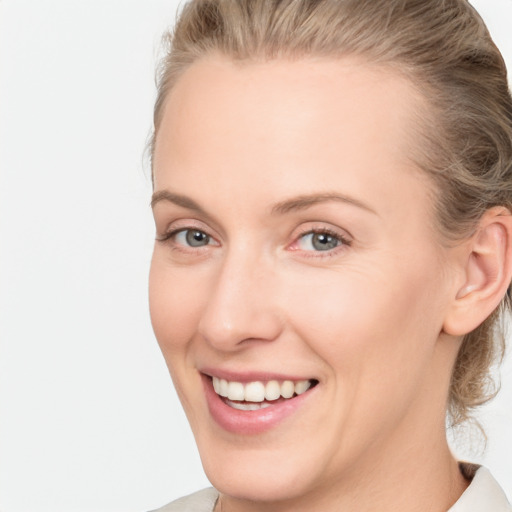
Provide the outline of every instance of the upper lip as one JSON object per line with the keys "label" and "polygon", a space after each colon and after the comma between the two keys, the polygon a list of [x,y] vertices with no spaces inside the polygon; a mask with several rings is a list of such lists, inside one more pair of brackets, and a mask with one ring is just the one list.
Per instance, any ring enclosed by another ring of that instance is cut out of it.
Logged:
{"label": "upper lip", "polygon": [[198,370],[203,374],[210,377],[214,377],[227,380],[228,381],[245,383],[257,381],[267,382],[272,380],[281,381],[291,381],[296,382],[306,380],[315,380],[314,377],[308,376],[293,375],[270,371],[255,371],[251,370],[243,371],[235,371],[227,369],[213,368],[205,367]]}

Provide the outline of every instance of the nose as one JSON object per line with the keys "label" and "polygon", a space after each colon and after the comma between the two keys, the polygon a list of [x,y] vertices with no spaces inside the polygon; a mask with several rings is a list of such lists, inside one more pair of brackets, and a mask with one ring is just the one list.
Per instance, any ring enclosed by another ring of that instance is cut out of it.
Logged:
{"label": "nose", "polygon": [[225,259],[213,280],[208,298],[199,321],[198,329],[199,333],[207,342],[218,350],[227,351],[237,351],[249,341],[273,341],[278,337],[282,329],[282,325],[277,304],[277,279],[271,265],[264,265],[260,258],[247,256],[243,254],[232,254]]}

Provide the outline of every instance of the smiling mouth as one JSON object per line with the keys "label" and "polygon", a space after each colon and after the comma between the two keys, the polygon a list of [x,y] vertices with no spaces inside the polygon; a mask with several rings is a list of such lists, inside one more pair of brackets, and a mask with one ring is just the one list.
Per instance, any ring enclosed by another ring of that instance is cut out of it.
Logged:
{"label": "smiling mouth", "polygon": [[231,381],[211,376],[214,392],[220,397],[225,404],[234,409],[245,411],[253,411],[263,409],[282,402],[288,401],[306,392],[318,384],[318,381],[314,379],[295,381],[288,380],[280,381],[276,380],[262,381],[255,381],[243,383],[235,381]]}

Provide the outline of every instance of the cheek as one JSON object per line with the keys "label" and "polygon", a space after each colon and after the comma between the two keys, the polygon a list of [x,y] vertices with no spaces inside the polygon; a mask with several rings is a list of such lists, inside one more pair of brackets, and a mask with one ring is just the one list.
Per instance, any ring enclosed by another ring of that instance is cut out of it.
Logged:
{"label": "cheek", "polygon": [[303,275],[300,279],[301,286],[298,290],[296,279],[291,293],[287,294],[288,313],[293,316],[295,322],[304,333],[304,337],[317,345],[318,351],[325,352],[328,358],[343,359],[345,350],[354,347],[359,352],[367,346],[375,347],[386,343],[393,343],[397,334],[405,330],[422,331],[423,325],[429,323],[423,319],[428,301],[421,279],[413,274],[399,280],[389,281],[386,273],[379,274],[374,272],[365,274],[361,273],[328,274],[323,281],[316,276],[309,281]]}
{"label": "cheek", "polygon": [[195,273],[174,268],[167,262],[165,257],[155,250],[151,265],[149,280],[149,302],[151,319],[156,338],[165,357],[183,349],[193,334],[199,319],[199,305],[202,301],[205,291],[201,284],[201,277]]}
{"label": "cheek", "polygon": [[152,260],[149,278],[149,301],[151,320],[154,332],[170,373],[176,391],[191,424],[196,424],[194,401],[194,397],[202,396],[202,384],[195,371],[191,358],[190,343],[196,330],[200,315],[200,304],[204,302],[205,288],[201,287],[202,277],[196,273],[171,266],[164,255],[156,249]]}
{"label": "cheek", "polygon": [[333,373],[356,393],[362,388],[371,389],[375,396],[383,393],[386,386],[401,394],[403,381],[417,379],[429,363],[442,323],[442,310],[437,295],[441,286],[439,275],[431,266],[419,264],[406,266],[391,262],[386,265],[380,260],[380,266],[368,264],[364,265],[364,272],[353,268],[337,273],[326,274],[324,280],[310,279],[304,274],[300,280],[302,288],[286,298],[294,317],[295,328],[312,349],[330,368]]}
{"label": "cheek", "polygon": [[369,444],[369,440],[378,438],[393,429],[408,412],[411,404],[421,393],[422,385],[427,379],[438,332],[435,327],[440,312],[435,306],[432,295],[436,287],[435,277],[423,275],[419,268],[401,269],[394,266],[382,267],[376,272],[331,275],[323,282],[302,280],[303,288],[288,296],[290,311],[294,311],[295,329],[317,357],[321,358],[334,394],[330,403],[339,405],[331,407],[328,422],[333,425],[334,433],[340,438],[339,451],[355,456]]}

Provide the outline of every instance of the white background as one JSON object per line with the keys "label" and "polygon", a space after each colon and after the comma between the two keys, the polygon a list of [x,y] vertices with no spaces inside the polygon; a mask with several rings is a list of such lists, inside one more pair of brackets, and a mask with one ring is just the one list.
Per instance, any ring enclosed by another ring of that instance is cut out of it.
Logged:
{"label": "white background", "polygon": [[[149,204],[151,190],[148,166],[143,163],[143,149],[150,129],[154,90],[153,77],[160,34],[173,21],[178,2],[170,0],[0,0],[0,337],[0,509],[5,512],[145,511],[206,485],[193,441],[150,327],[147,300],[147,278],[153,233]],[[490,439],[486,456],[471,455],[465,448],[459,454],[486,463],[512,497],[512,357],[503,369],[504,388],[500,397],[481,414]],[[476,3],[512,69],[512,0],[480,0]]]}

